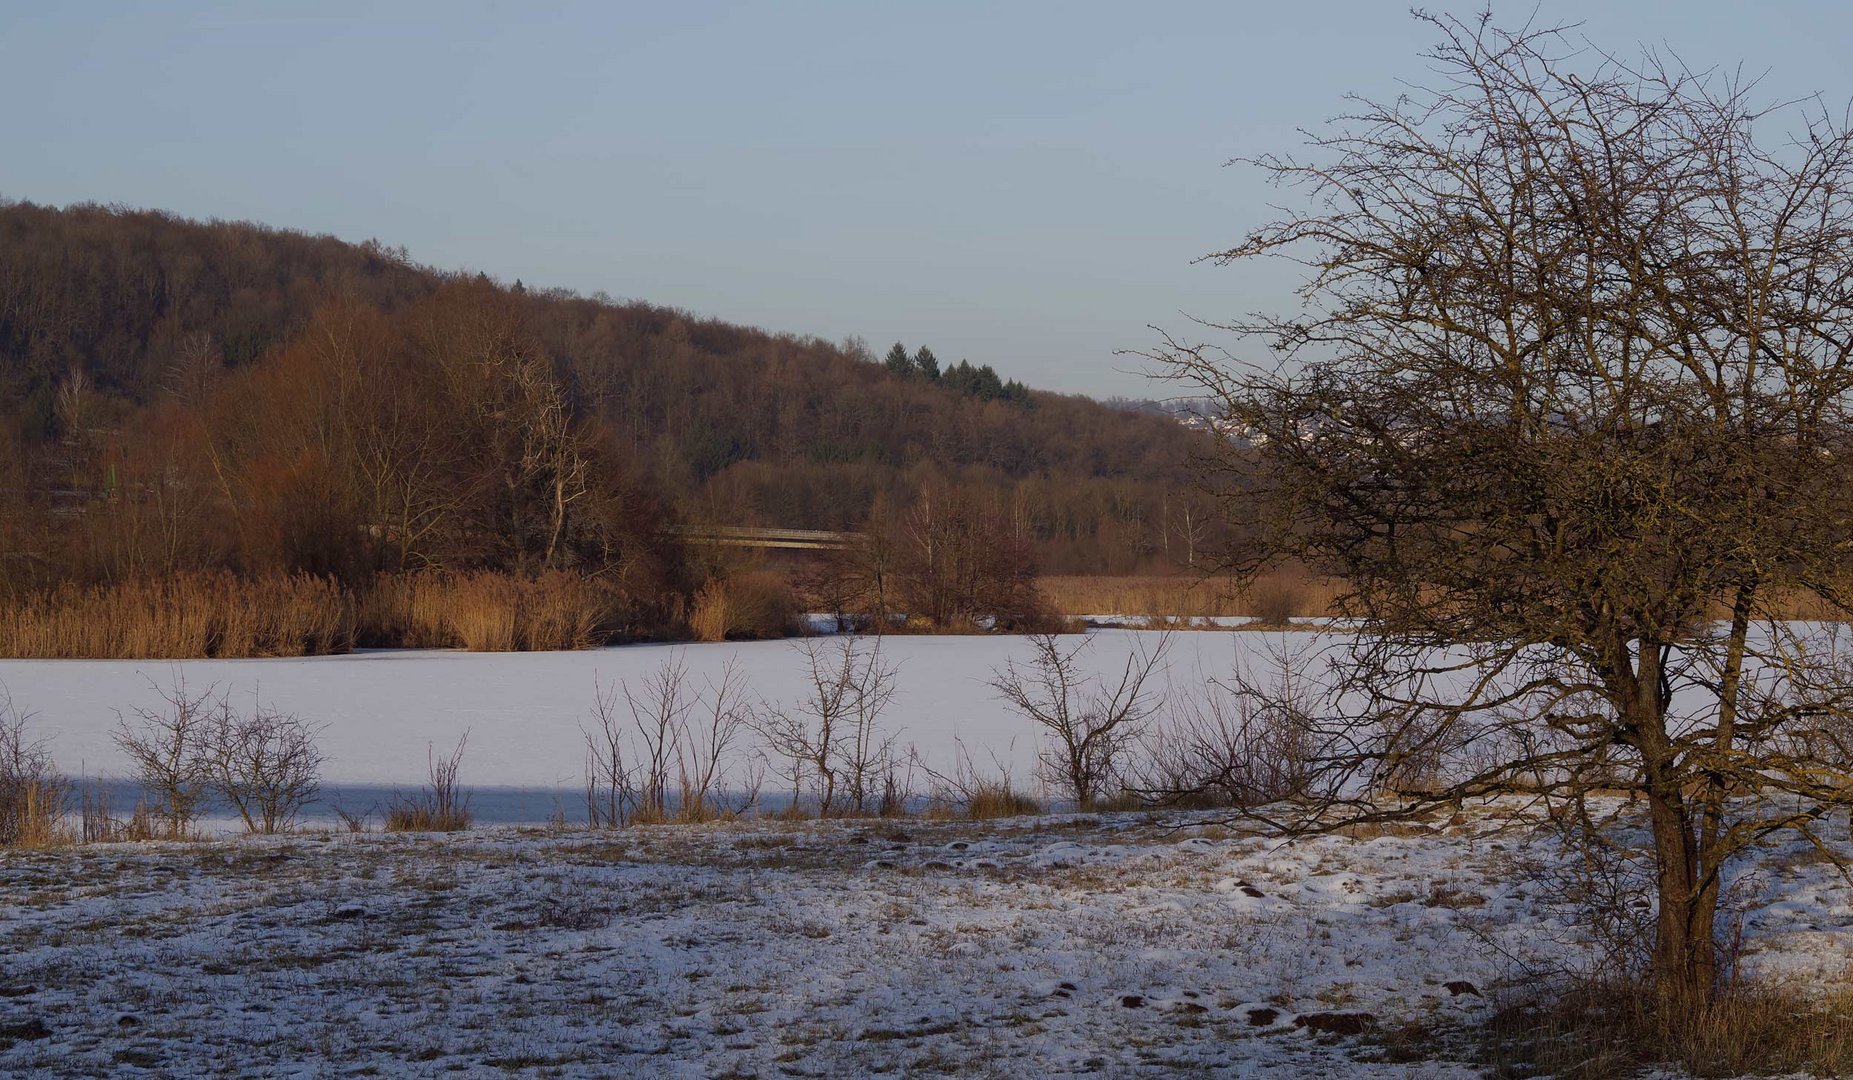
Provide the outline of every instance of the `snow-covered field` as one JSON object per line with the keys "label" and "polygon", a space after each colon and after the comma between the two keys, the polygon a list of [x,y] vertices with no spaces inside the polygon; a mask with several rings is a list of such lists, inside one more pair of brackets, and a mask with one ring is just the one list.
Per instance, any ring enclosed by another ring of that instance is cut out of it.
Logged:
{"label": "snow-covered field", "polygon": [[[589,722],[596,685],[633,685],[673,656],[682,658],[696,688],[736,657],[756,699],[791,702],[804,694],[805,663],[792,642],[629,646],[577,652],[491,654],[448,651],[378,651],[316,658],[170,662],[0,660],[0,684],[18,706],[37,714],[32,727],[66,772],[107,778],[127,773],[126,760],[110,738],[120,712],[162,705],[157,690],[182,680],[195,692],[213,685],[323,724],[324,780],[349,809],[364,807],[395,786],[415,786],[425,779],[428,745],[447,751],[467,730],[469,738],[461,780],[477,791],[474,807],[482,821],[544,823],[557,802],[576,813],[584,765],[583,726]],[[931,768],[950,772],[961,747],[986,770],[1001,762],[1021,787],[1031,783],[1037,736],[1032,725],[1005,709],[985,680],[1008,658],[1027,659],[1027,640],[1008,636],[887,637],[881,646],[884,658],[899,665],[898,694],[881,722],[902,747],[916,747]],[[1199,684],[1281,634],[1206,631],[1173,636],[1168,667],[1172,679]],[[1151,646],[1157,634],[1104,629],[1093,633],[1088,662],[1115,674],[1134,648]]]}
{"label": "snow-covered field", "polygon": [[[637,680],[679,655],[697,684],[736,657],[758,698],[789,701],[804,693],[803,664],[788,642],[747,645],[639,646],[554,655],[390,652],[308,659],[192,663],[0,661],[0,681],[68,772],[120,777],[125,764],[109,737],[120,710],[159,705],[158,685],[220,686],[324,724],[325,777],[337,791],[389,790],[422,782],[428,741],[442,750],[469,731],[463,777],[487,826],[449,837],[335,833],[0,852],[0,1075],[309,1076],[1068,1076],[1473,1077],[1474,1026],[1544,970],[1579,962],[1583,932],[1551,898],[1556,836],[1489,805],[1398,830],[1285,842],[1216,820],[1214,815],[1060,815],[995,822],[760,820],[602,832],[536,827],[559,801],[574,811],[594,685]],[[1011,637],[904,637],[882,645],[901,673],[886,727],[940,770],[960,750],[1029,782],[1037,733],[998,702],[985,679],[1028,644]],[[1812,848],[1774,845],[1730,889],[1746,906],[1750,966],[1804,986],[1841,984],[1853,966],[1853,891]],[[1171,640],[1170,677],[1194,686],[1283,640],[1281,634],[1205,630]],[[1150,632],[1096,631],[1091,663],[1114,673]],[[1294,645],[1337,640],[1299,632]]]}
{"label": "snow-covered field", "polygon": [[[1547,831],[1492,828],[1499,815],[1472,811],[1400,834],[1282,842],[1194,818],[1054,816],[993,823],[852,821],[640,828],[615,833],[500,827],[446,837],[331,834],[0,854],[0,1075],[81,1076],[1035,1076],[1470,1077],[1471,1029],[1532,966],[1572,959],[1579,947],[1535,871],[1558,855]],[[1750,927],[1754,963],[1767,971],[1832,979],[1853,960],[1853,891],[1806,850],[1771,849],[1753,883],[1771,903]]]}

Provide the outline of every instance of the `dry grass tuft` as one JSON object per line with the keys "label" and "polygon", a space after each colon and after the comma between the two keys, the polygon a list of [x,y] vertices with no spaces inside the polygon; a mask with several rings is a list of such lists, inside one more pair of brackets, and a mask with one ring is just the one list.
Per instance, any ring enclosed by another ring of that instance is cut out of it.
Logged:
{"label": "dry grass tuft", "polygon": [[966,795],[964,802],[964,816],[973,820],[991,819],[1042,814],[1048,809],[1042,802],[1027,794],[1017,791],[1006,781],[985,781],[974,785]]}
{"label": "dry grass tuft", "polygon": [[1617,1080],[1637,1076],[1654,1064],[1675,1063],[1695,1077],[1735,1077],[1754,1074],[1846,1075],[1853,1067],[1853,984],[1822,997],[1812,997],[1771,982],[1735,986],[1713,1005],[1653,1004],[1651,997],[1630,987],[1576,987],[1558,1000],[1503,1008],[1483,1030],[1484,1056],[1493,1077],[1508,1080],[1550,1075],[1563,1080]]}
{"label": "dry grass tuft", "polygon": [[473,814],[469,807],[470,795],[459,784],[460,768],[468,737],[467,731],[446,758],[436,758],[434,748],[428,746],[428,784],[413,796],[395,796],[385,815],[385,830],[391,832],[451,832],[466,829],[473,823]]}
{"label": "dry grass tuft", "polygon": [[697,593],[689,619],[691,634],[697,641],[712,642],[726,640],[760,640],[782,637],[790,633],[796,624],[799,606],[790,584],[778,574],[764,571],[753,571],[733,576],[718,576],[709,580]]}

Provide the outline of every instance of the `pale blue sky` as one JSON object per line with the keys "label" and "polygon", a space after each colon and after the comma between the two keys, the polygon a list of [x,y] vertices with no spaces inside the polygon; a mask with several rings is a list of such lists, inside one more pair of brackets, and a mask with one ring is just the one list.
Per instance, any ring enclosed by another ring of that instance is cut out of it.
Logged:
{"label": "pale blue sky", "polygon": [[[1237,271],[1190,263],[1260,220],[1273,193],[1226,159],[1296,145],[1295,130],[1336,112],[1346,91],[1393,94],[1398,79],[1419,77],[1428,36],[1399,3],[721,3],[0,3],[0,195],[43,203],[118,202],[405,245],[419,262],[660,303],[779,330],[931,345],[943,361],[968,358],[1042,387],[1101,395],[1150,391],[1113,350],[1150,345],[1149,322],[1172,326],[1285,301],[1286,271]],[[1610,48],[1667,45],[1697,65],[1744,63],[1777,95],[1819,91],[1838,104],[1853,98],[1853,6],[1831,3],[1629,3],[1543,0],[1540,21],[1582,21],[1588,37]],[[1532,14],[1528,3],[1495,8],[1514,21]]]}

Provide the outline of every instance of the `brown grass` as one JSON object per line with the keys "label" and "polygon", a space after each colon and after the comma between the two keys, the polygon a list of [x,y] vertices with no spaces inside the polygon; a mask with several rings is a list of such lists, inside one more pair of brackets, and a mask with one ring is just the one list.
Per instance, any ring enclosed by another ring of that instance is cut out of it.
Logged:
{"label": "brown grass", "polygon": [[68,844],[73,838],[66,821],[66,810],[70,789],[68,781],[56,776],[0,779],[0,847],[38,849]]}
{"label": "brown grass", "polygon": [[1549,1075],[1565,1080],[1618,1080],[1639,1075],[1648,1066],[1664,1062],[1677,1063],[1696,1077],[1734,1077],[1752,1074],[1846,1075],[1853,1067],[1853,985],[1838,986],[1826,996],[1812,997],[1772,982],[1738,986],[1713,1005],[1672,1004],[1653,1007],[1650,997],[1627,987],[1576,987],[1560,1000],[1502,1009],[1483,1030],[1485,1061],[1500,1080]]}
{"label": "brown grass", "polygon": [[621,608],[621,599],[595,580],[558,570],[531,578],[499,573],[381,575],[360,601],[356,635],[365,644],[419,648],[461,648],[477,651],[534,651],[580,649],[603,643],[603,630]]}
{"label": "brown grass", "polygon": [[161,580],[85,587],[69,585],[0,602],[0,655],[24,658],[93,658],[172,659],[254,656],[297,656],[346,651],[353,642],[352,604],[342,589],[331,581],[304,575],[248,580],[227,573],[183,575]]}
{"label": "brown grass", "polygon": [[385,814],[385,830],[391,832],[448,832],[466,830],[473,822],[469,793],[459,783],[461,762],[467,745],[467,731],[449,755],[443,758],[436,757],[434,748],[428,747],[428,784],[413,796],[395,795]]}
{"label": "brown grass", "polygon": [[712,577],[696,594],[689,619],[690,631],[695,640],[709,642],[728,640],[756,640],[782,637],[791,632],[799,615],[797,599],[789,583],[780,575],[766,571],[751,571],[735,575]]}
{"label": "brown grass", "polygon": [[[1344,590],[1342,580],[1316,577],[1297,567],[1286,567],[1260,577],[1243,590],[1226,578],[1201,578],[1193,576],[1045,576],[1038,583],[1055,610],[1069,616],[1110,615],[1145,617],[1152,629],[1187,629],[1194,625],[1187,620],[1200,617],[1254,617],[1261,626],[1280,626],[1293,618],[1329,615],[1334,602]],[[1842,621],[1847,615],[1812,592],[1793,591],[1771,599],[1771,613],[1777,618],[1810,621]],[[1729,619],[1729,607],[1719,606],[1712,611],[1715,618]]]}
{"label": "brown grass", "polygon": [[1286,568],[1258,578],[1246,591],[1237,589],[1229,579],[1186,576],[1092,577],[1087,576],[1045,577],[1038,583],[1056,611],[1073,616],[1100,614],[1161,617],[1219,617],[1254,616],[1268,623],[1294,616],[1325,615],[1341,590],[1338,582],[1314,578],[1297,569]]}
{"label": "brown grass", "polygon": [[973,786],[964,801],[964,817],[977,820],[1043,814],[1047,808],[1037,799],[1016,790],[1006,781],[986,781]]}

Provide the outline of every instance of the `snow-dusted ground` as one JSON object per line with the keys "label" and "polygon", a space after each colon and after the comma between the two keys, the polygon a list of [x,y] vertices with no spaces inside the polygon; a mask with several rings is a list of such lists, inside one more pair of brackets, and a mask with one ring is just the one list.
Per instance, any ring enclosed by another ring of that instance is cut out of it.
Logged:
{"label": "snow-dusted ground", "polygon": [[[613,833],[496,828],[447,837],[335,834],[0,854],[0,1074],[214,1076],[1067,1076],[1468,1077],[1469,1029],[1532,964],[1567,958],[1576,934],[1547,903],[1534,867],[1557,857],[1548,833],[1524,828],[1492,832],[1497,816],[1473,812],[1400,835],[1281,842],[1191,818],[1057,816],[992,823],[854,821],[642,828]],[[1853,961],[1853,890],[1799,847],[1767,851],[1755,884],[1771,903],[1749,929],[1754,963],[1766,969],[1826,979]],[[1362,1035],[1321,1034],[1296,1020],[1368,1028]]]}
{"label": "snow-dusted ground", "polygon": [[[805,663],[794,642],[639,645],[576,652],[476,653],[453,651],[376,651],[315,658],[172,662],[0,660],[0,684],[18,705],[37,714],[31,730],[44,738],[59,767],[73,774],[117,778],[128,772],[125,759],[110,737],[120,711],[161,706],[157,689],[183,680],[194,692],[213,685],[323,724],[324,779],[349,809],[363,807],[396,785],[417,786],[425,777],[429,743],[444,751],[469,732],[462,781],[479,792],[475,807],[485,821],[544,823],[558,798],[573,813],[583,774],[583,726],[588,723],[596,685],[633,685],[671,657],[681,657],[696,688],[736,657],[756,699],[792,701],[804,694]],[[880,645],[885,658],[899,665],[898,694],[881,722],[903,747],[914,746],[933,769],[951,772],[961,745],[986,772],[1001,762],[1021,787],[1029,785],[1037,746],[1034,727],[1005,708],[985,681],[1009,657],[1021,662],[1030,655],[1026,638],[1008,636],[890,636]],[[1178,683],[1199,685],[1282,634],[1207,631],[1173,636],[1167,671]],[[1133,648],[1151,647],[1158,635],[1142,631],[1104,630],[1092,633],[1088,662],[1116,674]]]}

